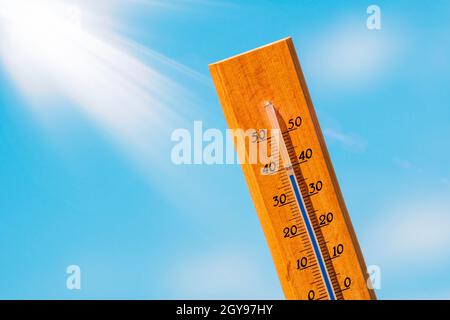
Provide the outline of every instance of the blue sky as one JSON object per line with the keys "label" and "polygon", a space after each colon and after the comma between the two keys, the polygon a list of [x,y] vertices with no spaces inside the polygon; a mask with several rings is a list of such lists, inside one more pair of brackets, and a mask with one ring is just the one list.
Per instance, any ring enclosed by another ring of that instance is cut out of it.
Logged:
{"label": "blue sky", "polygon": [[[450,3],[446,1],[290,1],[113,1],[65,1],[31,10],[28,1],[17,1],[24,6],[11,10],[5,0],[0,2],[0,298],[283,298],[282,292],[239,165],[211,166],[174,166],[170,160],[172,130],[192,127],[195,120],[202,120],[205,128],[227,128],[208,71],[207,64],[288,36],[293,38],[343,192],[368,265],[379,265],[382,273],[381,289],[377,291],[378,298],[450,298],[450,180],[448,138],[450,134],[450,42]],[[376,3],[382,11],[382,30],[370,31],[366,28],[366,7]],[[81,266],[82,290],[66,290],[66,266],[73,264]],[[69,19],[81,18],[81,29],[54,28],[61,20],[60,4],[69,5]]]}

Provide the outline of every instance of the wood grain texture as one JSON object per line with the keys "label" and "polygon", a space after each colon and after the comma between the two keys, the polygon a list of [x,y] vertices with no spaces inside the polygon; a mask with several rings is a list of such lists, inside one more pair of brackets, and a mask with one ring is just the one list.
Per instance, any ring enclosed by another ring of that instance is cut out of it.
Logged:
{"label": "wood grain texture", "polygon": [[[270,123],[264,111],[264,105],[268,100],[273,103],[286,129],[286,136],[295,170],[310,218],[313,223],[337,298],[342,299],[375,299],[374,291],[367,287],[367,275],[365,263],[340,190],[337,180],[294,47],[291,39],[287,38],[271,44],[210,65],[210,70],[229,128],[234,129],[270,129]],[[285,228],[297,225],[299,232],[304,229],[304,225],[296,218],[295,202],[286,181],[286,176],[282,170],[274,174],[268,175],[262,174],[262,165],[258,163],[253,164],[243,163],[242,167],[256,210],[269,246],[286,299],[328,299],[326,291],[318,276],[318,266],[307,238],[304,234],[294,237],[285,237]],[[274,207],[274,197],[282,193],[286,194],[288,206]],[[289,120],[301,116],[301,125],[293,130],[289,130]],[[324,187],[317,193],[311,193],[309,184],[321,181]],[[298,157],[302,151],[312,149],[312,158],[301,161]],[[333,217],[331,223],[320,224],[330,211]],[[299,263],[302,258],[308,259],[308,268],[299,268]],[[343,253],[335,255],[336,247],[343,245]]]}

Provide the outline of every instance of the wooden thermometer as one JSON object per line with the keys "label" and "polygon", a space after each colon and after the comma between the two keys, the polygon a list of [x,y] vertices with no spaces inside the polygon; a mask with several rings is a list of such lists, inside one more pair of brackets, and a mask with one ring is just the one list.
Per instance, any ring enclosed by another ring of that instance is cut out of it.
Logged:
{"label": "wooden thermometer", "polygon": [[338,183],[291,38],[287,38],[251,51],[210,65],[211,74],[227,121],[230,129],[255,130],[246,140],[245,159],[252,145],[266,144],[269,161],[252,163],[240,157],[244,174],[275,264],[286,299],[334,300],[347,299],[376,299],[374,292],[370,287],[365,263],[344,202]]}

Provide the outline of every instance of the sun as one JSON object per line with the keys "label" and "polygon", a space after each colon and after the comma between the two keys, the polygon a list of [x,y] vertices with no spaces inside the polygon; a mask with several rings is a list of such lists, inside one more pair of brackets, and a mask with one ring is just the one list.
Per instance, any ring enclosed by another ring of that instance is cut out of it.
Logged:
{"label": "sun", "polygon": [[[101,32],[91,23],[87,29],[85,19],[104,14],[115,5],[116,1],[107,2],[109,7],[99,13],[97,7],[90,1],[76,2],[46,0],[34,1],[16,0],[12,1],[0,0],[0,26],[2,34],[0,38],[0,61],[14,83],[29,102],[27,106],[37,115],[45,113],[46,125],[52,118],[53,100],[62,101],[76,109],[94,123],[135,162],[146,163],[155,158],[155,144],[160,143],[157,138],[170,122],[179,120],[176,109],[189,103],[187,90],[166,74],[180,68],[162,55],[145,55],[151,49],[138,45],[133,41],[114,32],[114,17],[109,17],[108,25],[112,24],[111,30],[105,30],[104,26],[100,26]],[[164,70],[159,65],[166,65]]]}

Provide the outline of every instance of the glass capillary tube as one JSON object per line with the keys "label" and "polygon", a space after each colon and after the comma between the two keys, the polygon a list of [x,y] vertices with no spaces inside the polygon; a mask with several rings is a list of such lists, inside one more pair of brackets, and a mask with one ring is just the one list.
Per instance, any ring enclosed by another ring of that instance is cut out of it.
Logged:
{"label": "glass capillary tube", "polygon": [[[274,106],[271,102],[266,102],[265,107],[266,111],[271,124],[271,131],[272,139],[271,143],[277,143],[278,151],[276,163],[279,164],[279,156],[280,154],[284,168],[289,178],[290,184],[293,191],[304,222],[306,227],[309,238],[313,248],[314,253],[320,269],[321,275],[325,284],[328,295],[331,300],[336,300],[336,297],[321,250],[309,216],[307,212],[305,203],[300,191],[299,185],[296,177],[284,139]],[[274,131],[277,136],[274,140]],[[278,168],[279,171],[282,168]]]}

